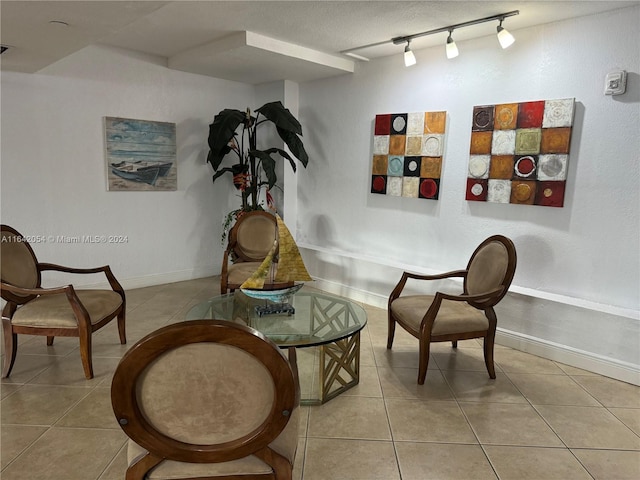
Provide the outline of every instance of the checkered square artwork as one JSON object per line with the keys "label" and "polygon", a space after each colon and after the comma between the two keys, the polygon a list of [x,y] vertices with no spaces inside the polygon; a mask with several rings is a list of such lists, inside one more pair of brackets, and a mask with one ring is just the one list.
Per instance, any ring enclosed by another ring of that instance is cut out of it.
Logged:
{"label": "checkered square artwork", "polygon": [[559,207],[563,207],[571,135],[574,113],[574,98],[481,106],[474,106],[466,194],[466,200]]}
{"label": "checkered square artwork", "polygon": [[425,112],[386,114],[376,115],[374,132],[371,193],[438,200],[446,123],[446,112],[441,112]]}

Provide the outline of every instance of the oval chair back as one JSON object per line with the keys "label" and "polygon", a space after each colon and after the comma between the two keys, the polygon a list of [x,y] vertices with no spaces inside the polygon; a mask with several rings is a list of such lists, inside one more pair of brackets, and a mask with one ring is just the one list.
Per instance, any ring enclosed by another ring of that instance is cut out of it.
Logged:
{"label": "oval chair back", "polygon": [[501,235],[495,235],[488,238],[479,245],[472,255],[467,266],[467,273],[464,283],[464,293],[471,295],[481,294],[495,289],[499,287],[503,287],[502,293],[487,302],[468,302],[478,309],[484,309],[495,306],[506,295],[515,273],[516,265],[516,250],[512,241],[508,238]]}
{"label": "oval chair back", "polygon": [[237,257],[243,261],[249,262],[262,261],[267,255],[271,249],[277,237],[277,225],[275,217],[270,213],[262,211],[246,212],[239,218],[230,233],[230,245],[233,245],[234,252]]}
{"label": "oval chair back", "polygon": [[[39,288],[41,284],[41,275],[37,265],[37,260],[33,249],[23,236],[15,229],[7,225],[0,225],[0,262],[1,260],[0,273],[1,281],[22,288]],[[20,305],[29,301],[36,297],[36,295],[24,296],[2,289],[2,298]]]}
{"label": "oval chair back", "polygon": [[115,372],[111,388],[113,410],[121,427],[130,439],[129,458],[134,458],[128,469],[127,478],[146,478],[147,472],[153,468],[155,478],[236,478],[232,475],[273,475],[269,478],[290,478],[297,441],[297,407],[299,402],[298,387],[290,364],[275,344],[255,330],[245,326],[217,320],[196,320],[169,325],[148,335],[131,348],[122,359]]}

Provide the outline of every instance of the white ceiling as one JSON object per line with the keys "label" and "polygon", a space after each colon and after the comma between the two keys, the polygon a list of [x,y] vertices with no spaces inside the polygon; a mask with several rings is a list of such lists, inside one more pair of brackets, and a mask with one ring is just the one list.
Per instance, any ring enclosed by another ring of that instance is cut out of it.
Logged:
{"label": "white ceiling", "polygon": [[[439,1],[76,1],[25,1],[1,0],[0,5],[0,43],[10,47],[1,57],[1,70],[33,73],[91,44],[99,44],[128,49],[165,58],[170,68],[254,84],[285,79],[301,82],[354,71],[354,60],[339,52],[357,47],[519,9],[520,14],[505,20],[503,25],[516,36],[518,29],[626,7],[640,2],[636,1]],[[495,34],[497,21],[457,30],[454,35],[457,41]],[[356,52],[374,58],[401,52],[403,47],[390,43]],[[410,46],[415,50],[445,43],[447,33],[441,33],[414,40]]]}

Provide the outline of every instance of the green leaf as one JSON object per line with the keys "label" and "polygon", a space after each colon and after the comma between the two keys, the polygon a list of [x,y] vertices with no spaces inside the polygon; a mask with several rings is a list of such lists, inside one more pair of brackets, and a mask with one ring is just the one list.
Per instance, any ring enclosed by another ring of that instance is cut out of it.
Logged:
{"label": "green leaf", "polygon": [[286,151],[278,148],[274,147],[264,151],[270,155],[273,153],[277,153],[284,158],[288,160],[289,160],[291,166],[294,172],[296,172],[297,168],[295,163],[295,159],[290,156]]}
{"label": "green leaf", "polygon": [[308,155],[300,138],[294,133],[279,128],[276,129],[280,137],[286,144],[291,152],[303,165],[306,169],[308,162]]}
{"label": "green leaf", "polygon": [[275,170],[276,162],[275,164],[275,159],[273,159],[267,151],[253,150],[248,153],[260,159],[262,164],[262,169],[266,176],[268,181],[268,188],[270,189],[274,186],[277,181],[277,176]]}
{"label": "green leaf", "polygon": [[219,155],[214,155],[212,150],[209,150],[207,158],[207,162],[211,164],[215,171],[218,169],[221,162],[225,155],[231,151],[231,149],[228,145]]}
{"label": "green leaf", "polygon": [[295,134],[302,135],[302,128],[299,122],[288,109],[286,109],[280,101],[268,103],[257,109],[256,111],[275,124],[278,128]]}
{"label": "green leaf", "polygon": [[245,113],[238,110],[228,109],[224,109],[214,117],[214,121],[209,127],[209,133],[208,142],[210,149],[207,161],[211,164],[215,171],[218,169],[223,158],[231,150],[228,144],[233,137],[236,130],[245,118]]}

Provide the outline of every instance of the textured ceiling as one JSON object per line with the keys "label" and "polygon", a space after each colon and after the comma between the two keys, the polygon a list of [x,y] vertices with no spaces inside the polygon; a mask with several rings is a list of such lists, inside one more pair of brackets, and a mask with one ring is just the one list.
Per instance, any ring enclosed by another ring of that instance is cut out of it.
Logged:
{"label": "textured ceiling", "polygon": [[[520,14],[505,20],[504,26],[517,36],[518,29],[626,7],[640,2],[596,1],[519,1],[412,1],[171,1],[167,2],[145,1],[21,1],[1,0],[0,5],[0,41],[11,48],[1,56],[1,69],[33,73],[91,44],[100,44],[123,48],[163,57],[171,68],[250,83],[287,79],[301,82],[354,71],[353,60],[341,54],[344,50],[518,9]],[[496,21],[455,31],[455,41],[495,34]],[[389,43],[362,51],[369,59],[401,52],[403,47]],[[411,47],[415,50],[445,43],[446,32],[414,40]],[[65,26],[51,21],[66,22]]]}

